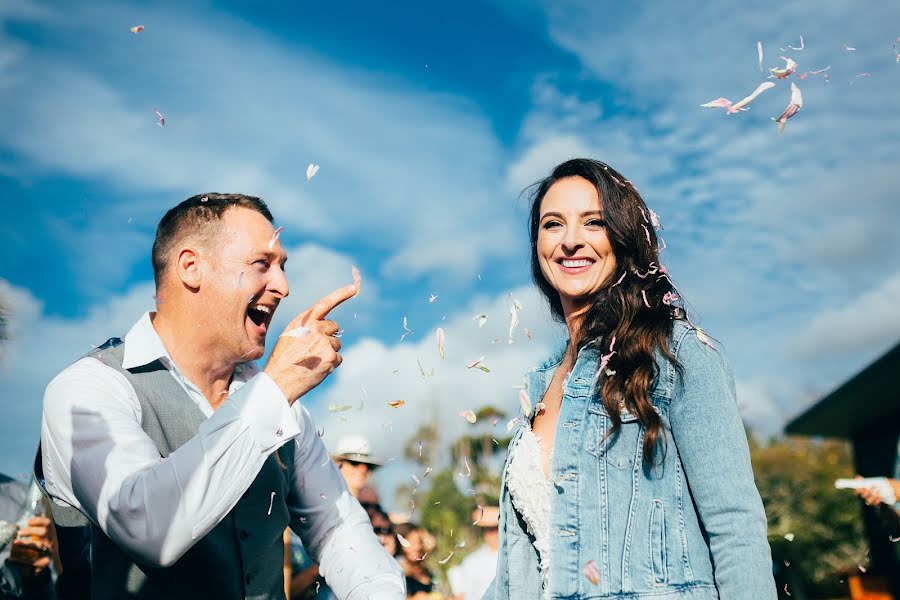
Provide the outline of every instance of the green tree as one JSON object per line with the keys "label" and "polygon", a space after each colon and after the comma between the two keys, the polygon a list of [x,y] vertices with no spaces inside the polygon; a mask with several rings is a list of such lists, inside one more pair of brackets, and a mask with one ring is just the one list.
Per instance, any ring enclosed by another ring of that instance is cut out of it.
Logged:
{"label": "green tree", "polygon": [[787,582],[797,597],[806,594],[814,598],[841,596],[846,593],[846,583],[842,583],[842,574],[866,565],[866,546],[863,535],[859,502],[854,494],[834,488],[835,479],[849,476],[854,472],[850,444],[837,441],[824,441],[801,437],[789,437],[771,440],[764,444],[753,442],[751,436],[751,453],[757,485],[766,509],[769,539],[780,581]]}

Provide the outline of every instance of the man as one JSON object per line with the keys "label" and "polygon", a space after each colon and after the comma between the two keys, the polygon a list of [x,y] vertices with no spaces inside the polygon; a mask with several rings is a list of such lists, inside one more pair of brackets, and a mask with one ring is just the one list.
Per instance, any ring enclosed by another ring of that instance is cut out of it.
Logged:
{"label": "man", "polygon": [[45,390],[41,467],[48,493],[55,502],[54,519],[63,525],[78,524],[81,514],[91,522],[92,596],[96,598],[255,598],[284,598],[282,532],[288,524],[301,538],[339,598],[401,598],[405,595],[399,572],[374,535],[365,513],[348,491],[299,400],[340,365],[338,325],[326,318],[330,310],[357,293],[354,286],[339,288],[296,317],[281,336],[262,372],[250,361],[262,357],[273,313],[290,291],[283,268],[287,257],[272,224],[272,214],[259,198],[234,194],[195,195],[169,211],[159,223],[152,253],[158,311],[144,314],[122,340],[112,339],[60,373]]}
{"label": "man", "polygon": [[448,576],[456,600],[479,600],[483,597],[495,575],[499,545],[499,506],[485,506],[482,511],[479,507],[473,513],[473,522],[480,528],[483,533],[484,544],[470,554],[457,566],[449,570]]}
{"label": "man", "polygon": [[346,435],[339,439],[334,453],[332,457],[341,473],[352,495],[363,503],[378,503],[377,493],[368,484],[373,472],[383,464],[372,457],[369,441],[365,437],[357,435]]}

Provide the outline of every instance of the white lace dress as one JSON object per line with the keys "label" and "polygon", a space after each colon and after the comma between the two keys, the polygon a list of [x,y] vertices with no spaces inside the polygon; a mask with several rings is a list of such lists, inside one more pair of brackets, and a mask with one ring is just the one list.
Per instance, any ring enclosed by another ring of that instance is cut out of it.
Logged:
{"label": "white lace dress", "polygon": [[533,543],[538,553],[544,598],[549,598],[549,534],[551,489],[542,467],[540,446],[537,438],[528,425],[512,452],[507,474],[507,485],[513,505],[525,522],[529,533],[535,538]]}

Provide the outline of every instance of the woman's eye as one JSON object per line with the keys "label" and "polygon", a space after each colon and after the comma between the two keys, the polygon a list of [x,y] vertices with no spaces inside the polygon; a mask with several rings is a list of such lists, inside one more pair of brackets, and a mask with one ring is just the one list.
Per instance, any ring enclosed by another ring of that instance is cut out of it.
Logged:
{"label": "woman's eye", "polygon": [[545,229],[550,229],[555,228],[561,226],[561,224],[557,221],[548,221],[543,224],[542,228]]}
{"label": "woman's eye", "polygon": [[601,227],[605,227],[605,221],[602,219],[597,218],[599,219],[592,219],[586,223],[590,226]]}

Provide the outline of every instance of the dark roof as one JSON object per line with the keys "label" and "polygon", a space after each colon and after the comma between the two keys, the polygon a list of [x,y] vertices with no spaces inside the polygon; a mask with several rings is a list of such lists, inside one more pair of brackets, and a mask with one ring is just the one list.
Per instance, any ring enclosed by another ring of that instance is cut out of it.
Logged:
{"label": "dark roof", "polygon": [[897,390],[897,379],[900,374],[900,342],[890,350],[843,384],[788,423],[785,429],[785,433],[832,437],[851,438],[856,433],[886,419],[896,418],[900,410],[900,394]]}

